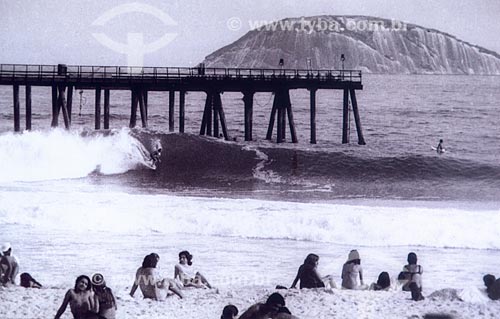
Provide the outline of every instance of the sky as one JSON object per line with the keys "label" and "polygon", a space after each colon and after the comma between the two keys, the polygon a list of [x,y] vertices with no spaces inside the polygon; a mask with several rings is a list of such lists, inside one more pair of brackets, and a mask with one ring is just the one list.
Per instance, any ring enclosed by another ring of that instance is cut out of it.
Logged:
{"label": "sky", "polygon": [[298,0],[219,0],[215,1],[201,0],[149,0],[145,1],[91,0],[34,0],[0,0],[0,63],[40,64],[119,65],[173,66],[194,66],[214,51],[235,41],[249,31],[252,23],[263,21],[276,21],[282,18],[323,15],[364,15],[399,20],[446,32],[466,41],[500,53],[500,25],[497,21],[500,14],[500,0],[318,0],[314,1]]}

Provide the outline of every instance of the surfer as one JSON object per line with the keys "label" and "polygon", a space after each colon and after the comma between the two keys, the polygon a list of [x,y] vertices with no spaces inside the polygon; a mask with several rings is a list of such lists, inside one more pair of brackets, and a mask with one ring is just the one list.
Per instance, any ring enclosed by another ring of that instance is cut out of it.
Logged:
{"label": "surfer", "polygon": [[444,139],[440,139],[438,144],[436,148],[437,153],[444,153],[443,140]]}
{"label": "surfer", "polygon": [[159,146],[157,149],[150,153],[151,160],[155,163],[160,162],[161,154],[162,150]]}

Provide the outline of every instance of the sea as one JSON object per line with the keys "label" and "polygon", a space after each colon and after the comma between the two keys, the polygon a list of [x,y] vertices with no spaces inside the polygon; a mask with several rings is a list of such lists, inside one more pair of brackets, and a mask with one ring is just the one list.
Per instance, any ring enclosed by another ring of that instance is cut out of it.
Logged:
{"label": "sea", "polygon": [[[21,272],[27,272],[47,286],[71,288],[77,275],[102,272],[109,286],[123,292],[128,290],[145,255],[156,251],[160,256],[160,270],[171,278],[178,252],[188,249],[194,256],[193,263],[217,287],[273,287],[278,284],[289,286],[308,252],[320,255],[319,273],[333,275],[339,286],[342,266],[351,248],[359,250],[366,284],[375,281],[380,272],[388,271],[394,278],[405,264],[408,252],[415,251],[423,268],[424,295],[443,288],[481,287],[484,273],[500,274],[500,128],[498,124],[500,105],[500,76],[413,75],[385,75],[363,74],[364,89],[356,92],[366,145],[358,145],[354,116],[350,116],[350,144],[342,144],[342,91],[321,91],[317,93],[317,144],[310,144],[309,92],[305,90],[290,91],[299,143],[291,143],[288,126],[285,143],[276,144],[276,130],[271,141],[265,139],[274,96],[268,92],[255,94],[253,141],[244,142],[244,106],[241,93],[225,92],[222,97],[230,140],[199,135],[205,97],[203,93],[189,92],[186,96],[185,134],[178,133],[178,109],[176,105],[175,133],[168,130],[168,92],[148,92],[148,128],[129,129],[130,109],[130,91],[111,91],[110,130],[94,130],[94,92],[87,90],[74,92],[71,130],[64,130],[61,116],[58,129],[51,129],[51,93],[49,87],[32,87],[33,130],[13,133],[12,87],[0,86],[0,242],[10,242],[21,265]],[[149,153],[162,148],[160,162],[152,163]],[[441,138],[446,151],[443,155],[433,151]],[[21,118],[24,129],[24,87],[21,87]]]}

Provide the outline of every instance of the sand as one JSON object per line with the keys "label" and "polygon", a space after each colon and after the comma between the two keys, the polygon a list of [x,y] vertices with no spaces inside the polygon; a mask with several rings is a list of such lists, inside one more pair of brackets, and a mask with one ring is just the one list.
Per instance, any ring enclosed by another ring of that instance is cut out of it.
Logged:
{"label": "sand", "polygon": [[[340,289],[327,290],[321,289],[305,290],[279,290],[285,297],[288,308],[300,318],[423,318],[425,314],[447,314],[455,318],[497,318],[500,313],[500,301],[491,301],[481,293],[479,287],[465,290],[445,289],[432,292],[423,301],[415,302],[410,299],[410,294],[402,291],[352,291]],[[184,289],[185,299],[172,296],[161,302],[143,299],[139,290],[134,298],[130,297],[126,288],[115,291],[118,305],[117,318],[137,318],[141,319],[162,318],[190,319],[195,318],[219,318],[223,307],[229,303],[236,305],[241,313],[252,304],[263,300],[276,290],[262,287],[243,287],[239,289]],[[53,318],[63,299],[66,289],[57,288],[27,289],[16,286],[0,288],[0,318]],[[69,306],[62,318],[72,318]]]}

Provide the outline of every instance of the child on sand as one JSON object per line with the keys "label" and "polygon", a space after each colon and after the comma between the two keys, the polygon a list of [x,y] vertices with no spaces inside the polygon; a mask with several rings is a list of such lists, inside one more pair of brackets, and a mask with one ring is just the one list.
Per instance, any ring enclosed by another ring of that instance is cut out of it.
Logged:
{"label": "child on sand", "polygon": [[130,296],[132,297],[139,286],[144,298],[148,298],[161,301],[166,299],[169,290],[171,291],[181,298],[183,298],[183,296],[174,280],[163,278],[159,275],[156,268],[159,258],[157,254],[152,253],[146,256],[144,259],[141,267],[136,270],[136,278],[130,292]]}
{"label": "child on sand", "polygon": [[98,314],[100,319],[115,319],[116,317],[117,304],[111,288],[107,287],[102,274],[97,273],[92,276],[92,283],[94,290],[96,296],[99,304],[99,310]]}
{"label": "child on sand", "polygon": [[424,298],[421,293],[422,289],[422,280],[421,276],[423,272],[423,269],[421,265],[417,265],[417,256],[414,252],[410,252],[407,258],[408,264],[403,267],[403,271],[399,274],[398,279],[403,285],[403,291],[411,291],[412,295],[412,299],[416,301],[425,299]]}
{"label": "child on sand", "polygon": [[92,290],[91,282],[88,276],[82,275],[76,279],[74,288],[67,291],[62,304],[55,315],[55,319],[59,319],[65,311],[69,303],[74,319],[98,319],[99,303],[95,295]]}
{"label": "child on sand", "polygon": [[486,291],[488,296],[491,300],[499,300],[500,298],[500,278],[496,279],[494,275],[488,274],[483,277],[483,280],[486,287]]}
{"label": "child on sand", "polygon": [[[364,284],[363,279],[363,275],[362,270],[360,256],[357,250],[351,250],[349,254],[348,253],[348,258],[346,262],[343,266],[342,273],[342,288],[349,289],[362,290],[368,288]],[[358,284],[358,275],[360,281]]]}
{"label": "child on sand", "polygon": [[174,270],[174,279],[178,279],[184,287],[207,288],[212,288],[208,281],[206,279],[200,272],[196,272],[192,266],[192,260],[193,256],[187,251],[181,251],[179,254],[179,263],[175,265]]}
{"label": "child on sand", "polygon": [[317,268],[319,261],[319,256],[315,254],[309,254],[304,261],[304,262],[299,268],[296,276],[290,288],[296,288],[296,284],[300,279],[300,289],[307,288],[321,288],[325,287],[325,281],[329,284],[331,288],[336,288],[335,282],[334,282],[332,277],[330,276],[321,277],[318,272]]}

